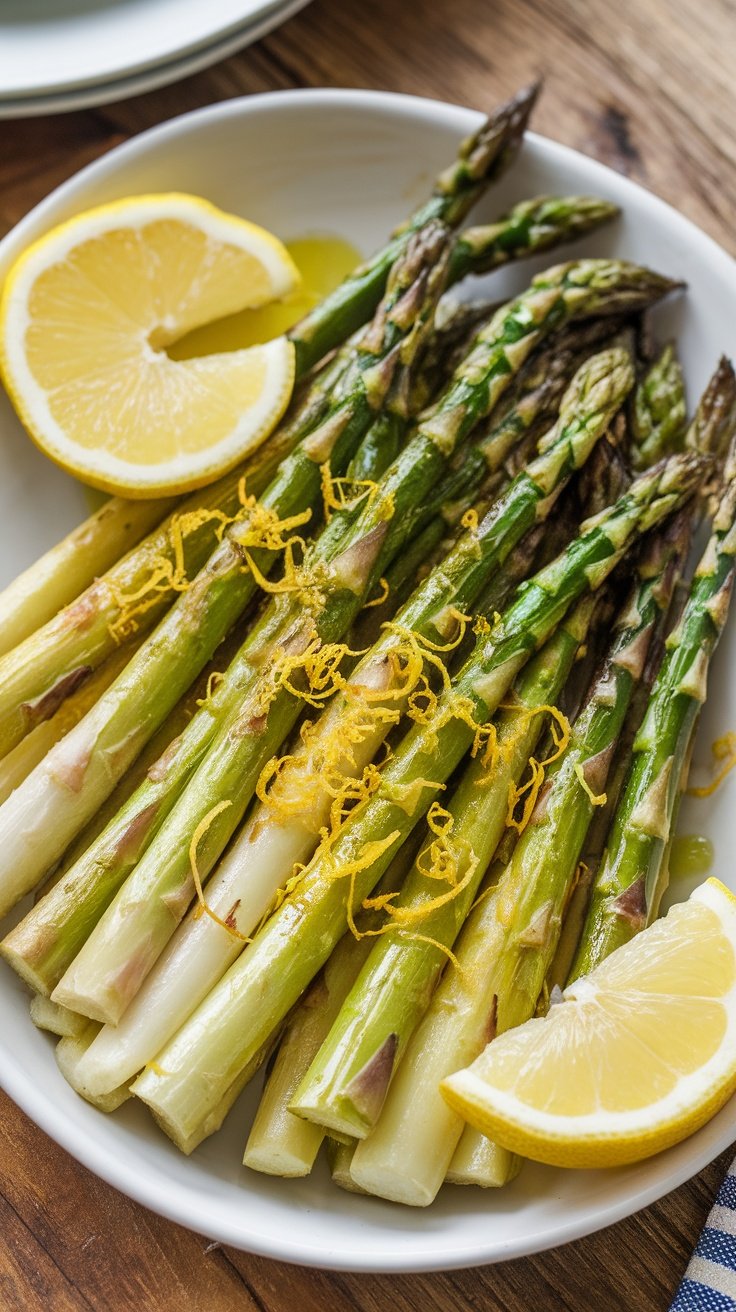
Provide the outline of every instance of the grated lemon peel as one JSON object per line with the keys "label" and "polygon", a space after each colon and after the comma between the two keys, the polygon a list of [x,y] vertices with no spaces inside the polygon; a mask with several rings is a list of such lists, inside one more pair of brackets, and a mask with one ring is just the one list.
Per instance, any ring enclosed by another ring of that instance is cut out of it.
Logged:
{"label": "grated lemon peel", "polygon": [[172,559],[162,555],[153,560],[148,578],[133,592],[127,593],[113,585],[107,585],[119,615],[108,627],[113,638],[118,644],[138,631],[140,618],[168,593],[178,594],[187,591],[191,585],[186,569],[185,539],[209,523],[216,523],[215,538],[221,543],[226,530],[247,520],[247,531],[238,534],[236,545],[243,550],[248,565],[262,590],[268,590],[270,585],[253,561],[248,548],[260,548],[275,552],[284,552],[284,573],[291,574],[297,569],[292,555],[296,546],[304,547],[304,539],[293,534],[293,530],[303,526],[311,519],[311,509],[283,519],[246,490],[246,480],[243,476],[238,483],[239,510],[231,516],[218,509],[201,508],[173,515],[168,532]]}

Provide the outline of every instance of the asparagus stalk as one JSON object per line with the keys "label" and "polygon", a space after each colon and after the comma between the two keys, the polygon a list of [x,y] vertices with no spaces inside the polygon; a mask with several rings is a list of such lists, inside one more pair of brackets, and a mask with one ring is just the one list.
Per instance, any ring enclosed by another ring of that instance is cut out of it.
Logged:
{"label": "asparagus stalk", "polygon": [[36,631],[132,549],[175,508],[175,498],[141,501],[129,501],[113,497],[21,574],[0,593],[0,657]]}
{"label": "asparagus stalk", "polygon": [[[82,1097],[99,1110],[109,1114],[115,1111],[132,1096],[128,1086],[123,1084],[98,1096],[89,1093],[78,1078],[79,1067],[99,1031],[98,1023],[83,1017],[84,1026],[80,1031],[62,1038],[55,1048],[55,1056],[60,1072],[69,1085]],[[177,1146],[187,1155],[194,1151],[205,1136],[216,1132],[231,1109],[248,1081],[255,1075],[262,1064],[268,1059],[273,1045],[272,1041],[255,1054],[252,1060],[239,1077],[223,1094],[217,1105],[213,1108],[203,1133],[178,1142]]]}
{"label": "asparagus stalk", "polygon": [[[0,867],[0,918],[34,885],[94,813],[194,679],[255,594],[259,580],[253,569],[243,570],[243,551],[248,564],[275,559],[274,550],[249,551],[257,508],[241,523],[233,524],[200,573],[94,708],[54,749],[0,810],[0,834],[8,837]],[[336,472],[343,471],[389,390],[397,370],[400,376],[421,344],[427,316],[438,293],[443,271],[434,267],[446,236],[436,225],[413,239],[372,325],[364,335],[340,398],[334,400],[324,424],[307,436],[284,462],[261,499],[260,507],[294,524],[320,493],[320,466],[327,460]]]}
{"label": "asparagus stalk", "polygon": [[[104,1026],[83,1067],[89,1089],[113,1088],[125,1070],[130,1079],[175,1032],[242,951],[246,935],[268,909],[280,880],[312,854],[333,798],[331,786],[320,780],[320,761],[340,727],[339,707],[330,707],[317,723],[318,735],[307,744],[298,744],[279,782],[281,800],[295,798],[294,814],[284,819],[267,804],[257,805],[207,888],[207,906],[219,919],[201,915],[199,907],[192,909],[116,1027]],[[1,951],[29,983],[37,982],[45,965],[44,982],[49,983],[48,961],[53,960],[58,975],[59,950],[52,958],[48,943],[62,914],[69,916],[68,900],[56,896],[41,917],[35,910],[5,940]],[[513,588],[512,568],[525,575],[532,529],[498,573],[489,606],[497,609],[506,586]],[[376,735],[346,749],[344,758],[334,764],[331,773],[353,779],[378,748]],[[514,557],[523,550],[525,558],[523,568]],[[302,780],[312,781],[306,794]],[[370,673],[361,676],[370,682]]]}
{"label": "asparagus stalk", "polygon": [[332,1182],[338,1187],[350,1193],[364,1194],[365,1192],[352,1180],[351,1171],[351,1165],[356,1145],[352,1143],[343,1143],[333,1139],[328,1139],[327,1146],[327,1154]]}
{"label": "asparagus stalk", "polygon": [[[422,873],[431,859],[433,841],[423,850],[392,914],[396,916],[396,929],[381,936],[320,1052],[294,1098],[293,1109],[301,1116],[360,1139],[374,1126],[392,1074],[429,999],[453,943],[467,915],[505,825],[509,792],[525,767],[541,729],[541,720],[529,719],[523,712],[502,723],[498,767],[480,805],[477,792],[485,771],[481,762],[472,763],[448,806],[456,841],[450,835],[447,852],[452,864],[456,894],[446,890],[435,909],[437,875]],[[633,385],[633,372],[626,352],[612,351],[600,354],[579,372],[570,392],[578,391],[575,407],[566,396],[556,432],[602,435]],[[555,674],[544,661],[539,671],[534,663],[521,679],[518,694],[523,707],[529,708],[559,696],[568,668],[561,660]],[[557,463],[557,443],[544,439],[544,452],[520,479],[527,479],[551,457]],[[366,1093],[363,1074],[374,1066],[386,1073],[385,1086]],[[550,494],[549,482],[542,478],[539,494]],[[578,457],[570,460],[570,469],[583,462]],[[582,377],[590,380],[587,387],[580,384]],[[614,377],[620,369],[620,384]]]}
{"label": "asparagus stalk", "polygon": [[[438,882],[436,875],[423,873],[432,858],[432,834],[423,845],[392,913],[396,920],[377,940],[292,1100],[291,1108],[299,1117],[362,1140],[376,1124],[386,1095],[413,1032],[427,1007],[455,940],[469,912],[506,825],[509,795],[525,770],[545,726],[544,708],[556,702],[591,623],[594,601],[587,595],[522,671],[514,687],[513,708],[500,714],[496,722],[497,760],[491,774],[481,757],[471,760],[446,807],[453,824],[444,851],[452,862],[452,884]],[[381,1073],[382,1081],[369,1078],[371,1070]]]}
{"label": "asparagus stalk", "polygon": [[41,995],[36,994],[31,998],[30,1009],[30,1016],[33,1023],[36,1027],[62,1037],[72,1038],[77,1037],[86,1030],[89,1023],[88,1019],[54,1003]]}
{"label": "asparagus stalk", "polygon": [[[315,308],[289,333],[295,346],[297,377],[302,377],[319,360],[371,317],[384,291],[391,266],[405,250],[411,237],[435,217],[457,227],[489,183],[496,179],[515,155],[539,89],[534,85],[497,109],[473,137],[462,144],[456,164],[437,179],[433,194],[386,247]],[[0,665],[0,753],[25,731],[26,705],[40,715],[44,710],[44,697],[53,702],[64,696],[77,671],[91,663],[99,663],[113,648],[109,628],[121,616],[117,596],[137,593],[161,558],[173,561],[170,522],[100,585],[94,583],[67,615],[60,616],[50,632],[38,636],[30,648],[8,665]],[[259,496],[273,476],[276,467],[260,452],[254,460],[183,504],[184,511],[216,507],[231,515],[237,508],[238,480],[246,472],[250,490]],[[267,445],[281,460],[324,414],[326,398],[335,380],[330,372],[328,386],[317,386],[301,414]],[[212,526],[209,531],[187,535],[187,573],[202,566],[213,541]],[[137,619],[148,627],[160,616],[164,599]],[[7,714],[20,713],[21,723],[6,727]]]}
{"label": "asparagus stalk", "polygon": [[[223,680],[248,631],[249,617],[247,613],[218,647],[212,659],[176,705],[105,801],[65,853],[59,868],[65,873],[84,856],[87,861],[98,860],[104,865],[109,864],[109,854],[96,848],[95,841],[118,815],[132,796],[149,777],[154,780],[162,774],[161,758],[165,756],[165,763],[170,761],[178,747],[178,740],[203,705],[211,702],[218,687]],[[61,914],[61,906],[56,907],[54,914]]]}
{"label": "asparagus stalk", "polygon": [[[580,237],[613,220],[620,211],[608,201],[586,196],[556,197],[544,196],[520,202],[495,223],[463,230],[458,234],[451,253],[448,275],[448,285],[459,282],[469,275],[482,275],[518,259],[543,253]],[[476,331],[499,308],[485,303],[454,302],[448,309],[443,301],[433,335],[429,343],[425,367],[414,388],[423,408],[437,391],[436,380],[445,378],[452,373],[469,350]]]}
{"label": "asparagus stalk", "polygon": [[[500,877],[470,917],[457,946],[458,969],[444,980],[405,1060],[407,1076],[402,1066],[375,1132],[357,1149],[351,1171],[362,1188],[414,1206],[431,1202],[444,1179],[462,1129],[462,1119],[439,1106],[438,1082],[478,1053],[489,1039],[532,1015],[557,941],[562,913],[597,799],[604,795],[608,771],[634,689],[642,673],[659,614],[667,607],[672,584],[672,560],[678,546],[655,536],[627,605],[620,615],[608,653],[574,725],[566,751],[550,767],[531,818]],[[405,1126],[408,1097],[412,1100],[414,1127]],[[430,1134],[436,1145],[428,1154],[421,1149]],[[473,1157],[478,1145],[466,1145],[466,1156]],[[405,1152],[409,1161],[406,1176],[400,1164]],[[418,1098],[418,1080],[427,1093]],[[447,1031],[450,1015],[455,1023],[450,1035]]]}
{"label": "asparagus stalk", "polygon": [[[596,810],[589,828],[575,883],[565,912],[558,945],[545,982],[545,987],[540,1002],[540,1010],[546,1011],[554,987],[565,987],[578,947],[586,918],[592,885],[601,861],[612,822],[631,763],[634,741],[647,707],[652,687],[664,653],[665,630],[670,626],[676,595],[682,587],[682,577],[690,550],[697,517],[688,505],[658,532],[667,535],[671,544],[677,544],[671,558],[671,587],[673,598],[668,611],[662,608],[650,643],[647,660],[639,683],[633,694],[626,722],[608,778],[606,789],[606,803]],[[471,1129],[466,1134],[475,1134]]]}
{"label": "asparagus stalk", "polygon": [[349,903],[359,907],[472,743],[479,726],[488,720],[530,654],[546,640],[574,601],[605,578],[637,535],[667,515],[690,491],[702,468],[701,460],[689,454],[678,456],[639,478],[608,514],[591,523],[559,559],[534,576],[489,634],[479,635],[476,651],[440,698],[430,726],[417,723],[406,734],[382,773],[376,793],[350,813],[335,842],[316,854],[297,886],[159,1057],[165,1076],[148,1070],[136,1081],[135,1092],[151,1106],[167,1133],[183,1138],[201,1125],[222,1093],[278,1025],[331,952],[344,931],[349,913],[344,880],[350,879]]}
{"label": "asparagus stalk", "polygon": [[311,1058],[317,1050],[367,952],[367,948],[347,934],[339,943],[325,967],[303,999],[281,1042],[250,1132],[243,1160],[245,1166],[262,1173],[291,1178],[306,1176],[311,1170],[325,1136],[323,1128],[299,1118],[289,1110],[290,1099]]}
{"label": "asparagus stalk", "polygon": [[195,832],[200,838],[201,868],[206,876],[232,835],[253,792],[260,770],[292,727],[301,707],[298,699],[269,672],[264,675],[257,668],[263,654],[301,653],[316,639],[321,643],[338,641],[351,624],[364,598],[412,530],[411,510],[428,496],[454,447],[493,406],[535,344],[564,318],[603,305],[648,298],[662,290],[662,282],[641,270],[608,262],[587,261],[558,267],[535,279],[529,290],[498,312],[477,338],[475,346],[441,400],[420,423],[365,510],[349,523],[347,531],[328,525],[306,558],[305,573],[320,584],[308,596],[276,598],[245,645],[255,656],[255,669],[236,720],[240,725],[257,724],[259,730],[233,731],[225,722],[208,755],[147,852],[128,887],[119,894],[58,989],[55,998],[97,1018],[116,1024],[187,909],[194,891],[189,853]]}
{"label": "asparagus stalk", "polygon": [[[351,352],[345,347],[333,364],[324,371],[298,407],[296,413],[255,457],[208,489],[188,499],[161,529],[120,565],[113,566],[125,545],[122,533],[112,534],[100,556],[99,539],[123,517],[116,507],[134,503],[112,503],[47,557],[0,596],[0,620],[6,619],[0,654],[28,636],[30,642],[0,667],[0,753],[19,739],[27,728],[48,715],[88,669],[98,664],[122,637],[120,596],[135,596],[159,566],[174,568],[176,524],[190,524],[184,544],[187,574],[197,571],[214,545],[212,521],[192,530],[191,514],[201,509],[218,510],[229,516],[238,509],[237,495],[240,478],[246,473],[249,491],[259,495],[273,478],[279,461],[287,456],[305,433],[325,416],[331,392],[345,373]],[[454,281],[469,271],[482,271],[571,240],[609,220],[616,211],[608,203],[584,196],[524,202],[497,224],[475,230],[460,242],[451,272]],[[145,608],[138,607],[130,629],[149,630],[172,599],[172,590],[161,587],[147,594]],[[141,524],[140,538],[155,504],[158,522],[169,503],[148,503],[129,512],[127,519]],[[27,610],[33,602],[29,589],[46,589],[48,614]],[[32,633],[84,587],[88,590],[65,612],[38,634]],[[23,633],[12,619],[20,604],[36,619]],[[97,570],[113,567],[108,577],[94,583],[88,575],[93,555]],[[64,573],[66,593],[60,592],[59,572]]]}
{"label": "asparagus stalk", "polygon": [[[548,514],[556,493],[590,450],[632,383],[631,367],[623,353],[601,353],[578,372],[564,401],[558,427],[547,451],[513,482],[484,522],[483,531],[472,533],[453,555],[462,572],[454,583],[469,575],[475,591],[540,515]],[[156,896],[162,896],[159,880],[160,856],[154,843],[144,860],[55,990],[55,1000],[69,1002],[75,996],[75,1008],[118,1025],[114,1048],[121,1053],[122,1041],[119,1029],[123,1007],[130,1004],[133,989],[121,998],[116,977],[136,982],[139,966],[130,974],[129,959],[140,960],[140,931],[135,907],[143,908],[150,964],[158,935],[162,950],[171,934],[171,889],[154,926],[152,910]],[[272,898],[277,886],[269,858],[268,837],[257,814],[227,862],[226,874],[214,888],[216,914],[226,921],[234,906],[237,934],[226,957],[234,960],[241,945],[238,935],[248,934]],[[188,993],[189,1006],[203,996],[202,989],[214,984],[215,950],[220,972],[228,962],[222,955],[223,934],[208,926],[198,937],[210,937],[211,947],[205,976],[205,943],[201,942],[199,986]],[[248,887],[232,888],[231,869],[244,852]],[[256,832],[256,842],[266,854],[265,880],[253,863],[253,836]],[[133,1024],[140,1034],[139,1014],[152,1015],[149,997],[136,1012]],[[310,842],[308,831],[290,834],[287,843]],[[177,850],[170,833],[161,829],[160,845]],[[206,761],[207,785],[214,800],[212,761]],[[447,606],[447,567],[441,569],[443,605]],[[165,1010],[157,1009],[157,1025],[163,1026],[165,1014],[173,1019],[171,1003]],[[420,605],[426,594],[437,596],[437,580],[421,591]],[[247,803],[242,772],[239,776],[240,799]],[[142,883],[148,876],[147,865],[152,867],[155,886]],[[367,734],[361,749],[379,747]],[[157,1039],[162,1043],[173,1030],[158,1030]],[[304,859],[309,852],[296,849],[292,859]],[[313,618],[318,632],[326,614]],[[330,795],[325,791],[322,805],[327,812]],[[368,538],[372,530],[369,522],[361,530]],[[168,956],[165,971],[172,971],[172,955]],[[275,878],[281,879],[284,866],[279,863]],[[192,825],[192,802],[185,819]],[[154,984],[159,998],[162,975]],[[412,483],[416,486],[416,466],[412,466]],[[177,1004],[176,1022],[184,1020]],[[384,669],[384,655],[380,652],[380,668]],[[100,970],[100,961],[105,963],[104,976]],[[114,962],[122,963],[115,975]],[[227,899],[223,899],[223,886],[227,888]],[[173,996],[182,997],[181,987]]]}
{"label": "asparagus stalk", "polygon": [[493,111],[478,131],[461,144],[456,161],[436,179],[432,194],[393,236],[387,245],[345,279],[341,285],[314,308],[288,333],[295,348],[297,376],[301,375],[370,318],[383,294],[390,269],[406,248],[411,236],[433,220],[440,220],[450,227],[457,227],[489,185],[499,177],[516,155],[539,90],[537,84],[525,89]]}
{"label": "asparagus stalk", "polygon": [[[218,649],[210,663],[161,726],[105,802],[64,855],[51,877],[37,889],[35,905],[0,944],[0,952],[31,988],[48,997],[146,845],[165,813],[165,803],[170,791],[175,791],[178,772],[186,775],[181,738],[188,730],[188,743],[203,724],[207,726],[219,683],[243,637],[239,625]],[[199,722],[193,731],[187,728],[194,717]]]}
{"label": "asparagus stalk", "polygon": [[[84,1028],[80,1031],[62,1038],[56,1046],[55,1055],[60,1072],[67,1082],[76,1089],[76,1070],[79,1062],[90,1044],[93,1040],[99,1027],[93,1022],[86,1020]],[[109,1114],[115,1111],[131,1097],[127,1086],[121,1086],[98,1098],[85,1098],[101,1111]]]}
{"label": "asparagus stalk", "polygon": [[538,254],[578,238],[616,218],[620,212],[617,206],[599,198],[575,195],[566,197],[541,196],[518,203],[496,223],[467,228],[460,232],[453,248],[450,264],[450,282],[458,282],[466,276],[484,274],[524,255]]}
{"label": "asparagus stalk", "polygon": [[60,739],[64,737],[94,705],[98,699],[123,670],[130,657],[130,649],[119,649],[98,669],[87,678],[60,706],[52,718],[39,724],[0,761],[0,805],[20,785]]}
{"label": "asparagus stalk", "polygon": [[725,458],[730,444],[734,428],[736,408],[736,374],[730,360],[722,356],[705,389],[684,440],[684,448]]}
{"label": "asparagus stalk", "polygon": [[631,450],[632,466],[638,471],[658,461],[664,454],[680,448],[685,437],[686,415],[686,403],[683,372],[672,343],[666,345],[660,355],[650,367],[638,387],[634,399],[631,418],[633,440]]}
{"label": "asparagus stalk", "polygon": [[[211,664],[174,710],[66,854],[50,888],[42,887],[39,904],[13,929],[0,946],[0,952],[31,987],[47,995],[56,986],[160,826],[212,736],[213,716],[221,711],[234,671],[214,697],[206,697],[210,676],[225,669],[238,648],[237,633],[222,643]],[[392,614],[421,560],[446,529],[443,520],[438,516],[388,571],[390,606],[366,611],[365,618],[381,615],[377,626]],[[295,852],[284,854],[284,861],[271,885],[297,861],[311,854],[303,849],[304,837],[290,829],[288,833],[296,839]],[[364,647],[370,631],[367,626],[350,646]],[[143,1054],[140,1066],[169,1035],[165,1035]],[[225,916],[231,904],[246,894],[240,889],[221,910]],[[266,906],[257,901],[253,914],[255,924]],[[254,855],[246,839],[243,845],[248,854],[250,874]],[[205,932],[214,928],[214,922],[205,921],[198,928]],[[320,827],[312,817],[308,827],[310,836]],[[270,823],[262,817],[251,828]],[[374,465],[378,448],[372,443]],[[357,459],[351,471],[356,477]],[[206,708],[196,713],[203,700]],[[360,466],[366,472],[366,460]]]}
{"label": "asparagus stalk", "polygon": [[498,1188],[510,1183],[520,1172],[523,1160],[481,1134],[469,1135],[463,1133],[454,1152],[445,1176],[445,1182],[458,1185],[472,1185],[483,1188]]}
{"label": "asparagus stalk", "polygon": [[614,819],[607,848],[596,879],[582,938],[569,979],[573,980],[590,971],[618,946],[626,942],[655,917],[661,893],[662,864],[671,830],[683,767],[699,710],[705,699],[709,665],[727,619],[734,577],[736,497],[736,439],[725,464],[723,493],[713,523],[711,536],[694,575],[690,593],[679,623],[667,639],[666,654],[655,681],[644,720],[634,741],[632,766]]}
{"label": "asparagus stalk", "polygon": [[[476,513],[484,518],[501,493],[534,455],[538,441],[558,416],[561,399],[577,370],[590,357],[593,347],[609,336],[610,318],[586,323],[575,323],[561,333],[552,335],[550,342],[534,353],[519,374],[508,402],[505,397],[492,413],[485,433],[455,457],[436,497],[429,504],[426,515],[420,516],[416,536],[385,573],[393,608],[407,600],[416,577],[426,577],[439,561],[434,557],[449,529],[457,523],[467,506],[467,496],[478,482]],[[480,609],[487,613],[503,608],[512,590],[528,572],[541,536],[550,537],[549,528],[540,524],[526,535],[499,573],[495,573],[487,590],[465,597],[460,609],[475,605],[480,597]],[[384,605],[364,611],[356,623],[351,647],[363,648],[377,641],[386,616]]]}
{"label": "asparagus stalk", "polygon": [[[275,1056],[248,1139],[243,1160],[246,1166],[264,1173],[288,1177],[306,1176],[311,1170],[324,1137],[322,1128],[303,1120],[289,1112],[289,1101],[312,1058],[317,1052],[370,950],[369,937],[357,940],[348,932],[340,941],[320,974],[305,994],[288,1023]],[[389,894],[399,887],[411,862],[413,845],[407,843],[392,863],[382,881],[382,889]],[[359,919],[362,932],[377,927],[381,918],[379,912],[362,912]]]}
{"label": "asparagus stalk", "polygon": [[292,418],[256,453],[234,471],[185,500],[158,528],[23,643],[0,659],[0,757],[6,754],[35,724],[51,716],[76,687],[120,646],[151,629],[175,598],[175,590],[167,584],[167,576],[189,579],[204,565],[216,542],[215,534],[223,519],[240,512],[239,487],[245,477],[248,495],[260,496],[273,480],[279,465],[324,416],[334,386],[348,364],[341,358],[322,372]]}
{"label": "asparagus stalk", "polygon": [[422,367],[414,381],[413,411],[418,413],[434,400],[470,350],[474,339],[480,329],[500,307],[501,301],[467,301],[448,291],[439,302],[432,331],[427,343]]}
{"label": "asparagus stalk", "polygon": [[[546,980],[545,993],[547,999],[555,986],[563,989],[572,969],[587,917],[592,885],[599,869],[623,787],[631,766],[634,742],[646,710],[654,681],[663,658],[665,629],[672,624],[672,612],[681,609],[673,599],[669,614],[661,616],[641,682],[636,691],[609,779],[606,805],[597,812],[591,825],[576,885],[566,912],[558,947]],[[728,440],[736,394],[736,377],[728,360],[722,359],[707,386],[683,441],[679,425],[670,425],[668,440],[706,455],[719,456]],[[679,512],[679,520],[669,527],[671,539],[680,541],[680,556],[674,563],[674,596],[683,589],[682,577],[692,540],[703,509],[702,491],[696,514],[687,508]],[[671,410],[679,409],[678,394],[681,382],[676,371],[672,378]],[[687,763],[695,731],[693,727],[681,779],[687,775]],[[660,416],[664,416],[664,392],[660,389]],[[660,867],[666,884],[667,854]],[[468,1128],[466,1136],[475,1133]]]}
{"label": "asparagus stalk", "polygon": [[363,609],[352,628],[348,641],[352,650],[367,650],[379,639],[383,626],[408,599],[417,583],[427,576],[442,558],[448,548],[447,538],[449,527],[442,514],[437,514],[412,538],[386,571],[386,600]]}
{"label": "asparagus stalk", "polygon": [[[315,850],[319,828],[325,823],[332,798],[331,788],[314,782],[319,778],[320,752],[340,728],[340,718],[331,708],[320,720],[321,735],[307,746],[300,743],[279,782],[282,796],[295,798],[294,814],[283,819],[266,804],[257,805],[207,888],[207,906],[217,919],[193,909],[167,947],[117,1025],[105,1025],[81,1067],[86,1088],[96,1091],[114,1087],[123,1075],[132,1079],[184,1022],[237,957],[247,943],[245,927],[253,928],[267,911],[281,880]],[[377,749],[375,738],[349,749],[333,769],[349,779],[359,773],[359,765]],[[5,940],[2,950],[12,965],[28,979],[28,951],[21,926]],[[50,935],[54,920],[48,912],[43,919]],[[311,782],[306,794],[301,780],[306,776]],[[49,956],[43,937],[38,947]],[[32,979],[38,979],[39,967],[35,966]],[[38,918],[31,912],[27,918],[28,923]],[[501,601],[497,592],[491,605]]]}

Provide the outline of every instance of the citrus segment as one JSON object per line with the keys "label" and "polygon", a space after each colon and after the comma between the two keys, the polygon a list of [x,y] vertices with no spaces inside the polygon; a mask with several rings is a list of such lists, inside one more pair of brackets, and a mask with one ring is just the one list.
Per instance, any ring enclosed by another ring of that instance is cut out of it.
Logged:
{"label": "citrus segment", "polygon": [[87,212],[48,233],[21,256],[7,278],[0,307],[0,356],[7,388],[23,422],[38,445],[61,466],[95,486],[133,496],[188,490],[215,478],[263,440],[281,416],[292,392],[294,365],[292,347],[283,336],[263,345],[181,361],[171,359],[165,348],[194,329],[247,308],[257,308],[293,293],[300,276],[286,249],[270,233],[192,196],[168,194],[131,198]]}
{"label": "citrus segment", "polygon": [[736,900],[720,882],[710,878],[690,899],[615,953],[596,970],[572,984],[543,1019],[536,1018],[496,1038],[470,1067],[447,1078],[441,1088],[449,1103],[473,1125],[505,1147],[529,1157],[556,1165],[596,1167],[640,1160],[683,1139],[708,1120],[736,1089]]}

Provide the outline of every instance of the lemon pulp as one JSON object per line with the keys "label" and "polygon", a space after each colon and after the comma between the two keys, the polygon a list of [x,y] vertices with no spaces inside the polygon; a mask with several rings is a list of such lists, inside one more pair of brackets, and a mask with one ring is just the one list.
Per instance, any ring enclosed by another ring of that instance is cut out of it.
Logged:
{"label": "lemon pulp", "polygon": [[493,1040],[471,1066],[448,1077],[440,1086],[445,1097],[472,1125],[508,1149],[550,1164],[584,1167],[620,1165],[642,1159],[682,1140],[716,1113],[736,1088],[736,897],[712,877],[689,897],[567,989],[544,1019],[533,1019]]}

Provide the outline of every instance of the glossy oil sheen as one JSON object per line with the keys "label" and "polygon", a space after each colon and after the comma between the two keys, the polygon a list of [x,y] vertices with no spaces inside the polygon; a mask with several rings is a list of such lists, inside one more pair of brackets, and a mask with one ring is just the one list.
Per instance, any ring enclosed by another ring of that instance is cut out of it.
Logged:
{"label": "glossy oil sheen", "polygon": [[302,277],[301,286],[284,300],[253,310],[245,310],[193,331],[167,349],[171,359],[181,360],[203,355],[239,349],[267,341],[285,332],[307,313],[323,297],[335,288],[360,260],[360,255],[355,246],[337,234],[309,234],[284,242]]}
{"label": "glossy oil sheen", "polygon": [[669,860],[670,878],[677,879],[695,875],[705,877],[712,869],[715,854],[712,841],[703,834],[680,834],[674,839]]}

